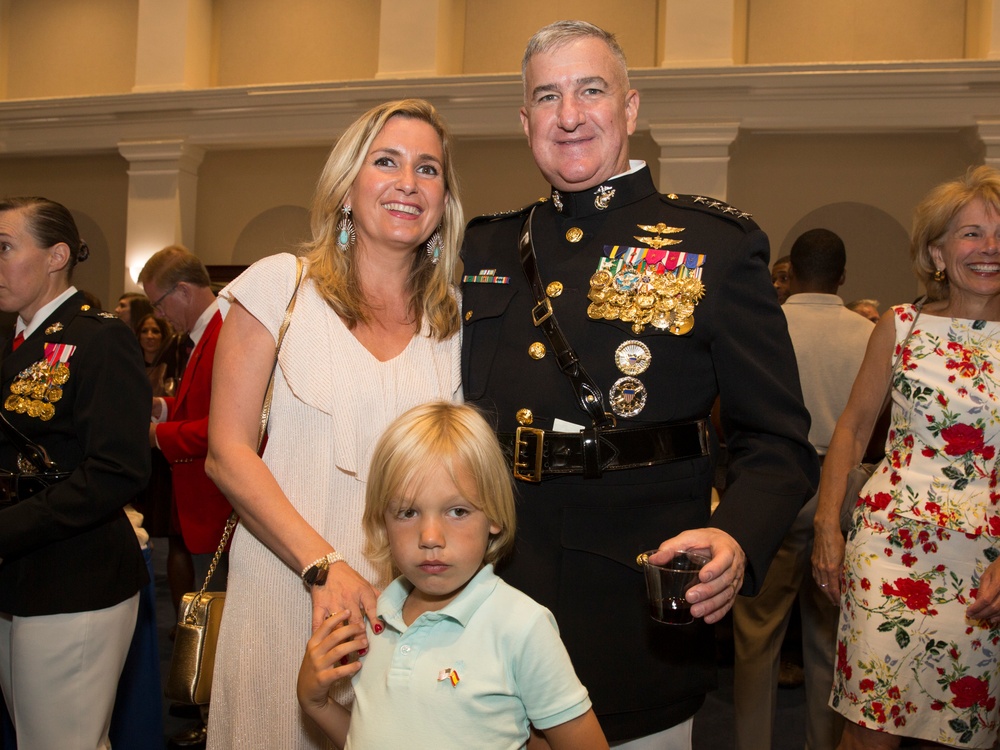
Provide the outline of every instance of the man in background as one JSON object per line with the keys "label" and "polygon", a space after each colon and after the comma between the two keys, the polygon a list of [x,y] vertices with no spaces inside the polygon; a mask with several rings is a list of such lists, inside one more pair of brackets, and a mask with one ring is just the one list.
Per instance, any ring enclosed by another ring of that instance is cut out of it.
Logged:
{"label": "man in background", "polygon": [[[734,692],[737,750],[755,750],[772,747],[772,741],[781,646],[796,597],[800,606],[806,698],[806,749],[811,750],[833,750],[839,742],[843,719],[827,705],[832,684],[838,608],[831,606],[812,579],[810,561],[817,496],[813,496],[797,515],[755,598],[738,597],[733,609],[735,652]],[[809,439],[822,460],[861,364],[874,324],[846,308],[836,292],[845,280],[846,251],[841,238],[827,229],[813,229],[797,238],[790,253],[789,296],[782,307],[796,357],[805,404],[811,416]]]}
{"label": "man in background", "polygon": [[[154,398],[153,421],[150,427],[150,446],[159,448],[171,466],[174,504],[185,545],[192,554],[195,587],[200,588],[219,544],[232,508],[221,492],[207,476],[204,467],[207,450],[207,430],[215,349],[222,320],[205,265],[193,254],[181,246],[169,246],[154,254],[141,271],[139,279],[157,314],[167,319],[175,329],[187,334],[182,344],[190,353],[175,397]],[[171,739],[173,747],[198,747],[205,742],[206,730],[204,720],[197,727]],[[228,553],[224,553],[211,582],[210,590],[224,590],[228,568]]]}

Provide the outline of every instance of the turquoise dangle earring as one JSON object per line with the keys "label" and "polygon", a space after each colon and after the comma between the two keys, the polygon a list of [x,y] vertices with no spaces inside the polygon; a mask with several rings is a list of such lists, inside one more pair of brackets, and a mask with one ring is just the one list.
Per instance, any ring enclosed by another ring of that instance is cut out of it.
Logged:
{"label": "turquoise dangle earring", "polygon": [[426,251],[428,256],[433,264],[437,264],[439,260],[443,247],[443,241],[439,228],[431,235],[426,244]]}
{"label": "turquoise dangle earring", "polygon": [[351,217],[351,207],[345,204],[341,209],[343,216],[336,228],[336,245],[339,250],[345,253],[350,251],[354,247],[356,240],[356,232]]}

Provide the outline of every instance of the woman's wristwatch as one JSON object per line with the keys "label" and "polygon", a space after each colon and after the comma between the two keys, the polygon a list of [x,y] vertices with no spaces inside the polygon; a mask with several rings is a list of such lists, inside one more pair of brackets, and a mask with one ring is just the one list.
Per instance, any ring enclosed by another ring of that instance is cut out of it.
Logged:
{"label": "woman's wristwatch", "polygon": [[311,563],[302,570],[300,577],[305,584],[310,587],[324,585],[327,579],[330,566],[335,563],[340,561],[344,561],[344,557],[336,551],[333,551]]}

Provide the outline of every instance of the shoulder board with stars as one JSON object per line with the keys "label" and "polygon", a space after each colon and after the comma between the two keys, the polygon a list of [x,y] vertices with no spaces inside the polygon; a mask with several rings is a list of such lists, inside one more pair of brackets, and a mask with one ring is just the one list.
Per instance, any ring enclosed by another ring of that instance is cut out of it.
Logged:
{"label": "shoulder board with stars", "polygon": [[664,201],[676,206],[700,210],[727,218],[747,230],[756,229],[758,225],[753,221],[751,213],[742,211],[724,202],[710,197],[695,195],[680,195],[671,193],[660,196]]}
{"label": "shoulder board with stars", "polygon": [[543,197],[533,203],[529,204],[518,209],[503,211],[495,213],[476,216],[468,222],[468,226],[495,221],[508,219],[514,217],[523,217],[530,209],[547,201],[548,197]]}

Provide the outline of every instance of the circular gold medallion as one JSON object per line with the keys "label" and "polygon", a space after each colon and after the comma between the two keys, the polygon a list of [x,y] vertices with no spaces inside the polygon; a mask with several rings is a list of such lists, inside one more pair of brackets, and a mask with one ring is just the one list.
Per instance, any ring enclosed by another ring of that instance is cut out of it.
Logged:
{"label": "circular gold medallion", "polygon": [[52,404],[46,403],[42,403],[40,411],[40,419],[43,421],[48,421],[52,419],[55,413],[55,410]]}
{"label": "circular gold medallion", "polygon": [[47,391],[46,397],[50,403],[54,403],[58,401],[62,398],[63,393],[61,388],[57,386],[53,386]]}
{"label": "circular gold medallion", "polygon": [[647,370],[651,361],[651,352],[647,345],[637,340],[631,340],[623,343],[616,349],[615,356],[616,365],[620,371],[626,375],[634,376],[641,374]]}
{"label": "circular gold medallion", "polygon": [[595,272],[591,277],[589,282],[592,289],[600,289],[608,286],[612,282],[613,277],[609,271],[603,269]]}
{"label": "circular gold medallion", "polygon": [[55,384],[62,385],[68,381],[69,377],[69,367],[64,363],[59,363],[54,369],[52,373],[52,379]]}
{"label": "circular gold medallion", "polygon": [[519,425],[524,426],[530,426],[533,422],[533,414],[531,410],[527,408],[521,408],[516,413],[516,419]]}
{"label": "circular gold medallion", "polygon": [[553,281],[547,285],[546,289],[546,293],[548,297],[553,298],[560,296],[562,293],[564,288],[562,283],[558,281]]}
{"label": "circular gold medallion", "polygon": [[583,231],[576,227],[571,227],[566,233],[565,237],[569,242],[573,243],[577,243],[581,241],[584,235]]}
{"label": "circular gold medallion", "polygon": [[4,403],[4,408],[8,411],[14,411],[18,400],[18,396],[13,394],[8,396]]}
{"label": "circular gold medallion", "polygon": [[30,417],[36,418],[40,416],[41,412],[42,402],[34,399],[28,403],[27,412]]}
{"label": "circular gold medallion", "polygon": [[694,322],[692,317],[687,317],[687,318],[673,322],[667,330],[674,335],[682,335],[687,333],[693,329]]}
{"label": "circular gold medallion", "polygon": [[546,354],[546,348],[544,344],[540,342],[533,342],[528,348],[528,352],[530,357],[536,360],[542,359]]}

